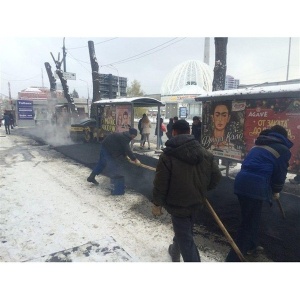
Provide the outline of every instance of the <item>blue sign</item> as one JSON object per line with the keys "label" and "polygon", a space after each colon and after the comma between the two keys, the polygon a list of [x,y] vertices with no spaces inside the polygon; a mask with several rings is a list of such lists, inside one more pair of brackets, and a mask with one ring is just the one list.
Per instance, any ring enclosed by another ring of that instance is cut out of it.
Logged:
{"label": "blue sign", "polygon": [[34,118],[33,105],[33,101],[27,100],[17,100],[18,114],[18,119],[21,120],[33,120]]}
{"label": "blue sign", "polygon": [[187,107],[180,107],[179,110],[179,118],[186,118],[187,116]]}

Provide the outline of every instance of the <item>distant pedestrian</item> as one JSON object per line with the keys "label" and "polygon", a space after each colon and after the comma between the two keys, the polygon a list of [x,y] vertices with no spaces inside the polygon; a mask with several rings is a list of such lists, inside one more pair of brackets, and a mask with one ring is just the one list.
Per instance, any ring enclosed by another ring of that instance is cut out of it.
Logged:
{"label": "distant pedestrian", "polygon": [[105,137],[101,144],[99,161],[87,179],[87,181],[97,185],[100,184],[96,181],[95,176],[100,174],[107,167],[109,171],[114,173],[114,175],[118,175],[120,160],[125,158],[128,156],[132,161],[138,165],[140,165],[140,162],[133,153],[129,145],[130,141],[134,139],[137,135],[137,130],[134,128],[130,128],[129,131],[123,132],[116,132],[112,133]]}
{"label": "distant pedestrian", "polygon": [[172,128],[174,121],[173,123],[173,118],[171,118],[170,117],[169,122],[167,125],[167,130],[166,134],[168,139],[172,138]]}
{"label": "distant pedestrian", "polygon": [[[159,122],[158,126],[157,124],[156,122],[155,135],[159,137],[159,143],[158,148],[163,148],[163,142],[162,140],[163,132],[166,131],[166,127],[165,130],[163,130],[165,125],[164,126],[163,119],[164,118],[160,118]],[[157,129],[157,125],[158,127]]]}
{"label": "distant pedestrian", "polygon": [[140,147],[142,148],[144,147],[146,140],[148,144],[148,150],[150,150],[150,143],[149,138],[151,130],[151,123],[148,117],[146,116],[144,117],[143,118],[141,123],[142,135],[142,140],[140,144]]}
{"label": "distant pedestrian", "polygon": [[199,142],[195,140],[194,136],[190,135],[190,127],[188,122],[184,120],[179,120],[173,124],[173,138],[165,142],[166,146],[159,158],[154,179],[152,212],[154,216],[161,216],[163,206],[171,216],[174,233],[173,244],[170,245],[168,250],[173,262],[180,262],[180,253],[183,258],[184,262],[201,262],[198,250],[193,238],[193,229],[197,214],[201,208],[208,191],[216,187],[222,176],[213,155],[201,146]]}
{"label": "distant pedestrian", "polygon": [[201,136],[202,124],[200,118],[201,117],[195,116],[193,117],[192,130],[192,135],[194,135],[195,139],[199,141],[201,144]]}
{"label": "distant pedestrian", "polygon": [[12,130],[14,127],[14,118],[12,113],[10,111],[9,116],[11,128]]}
{"label": "distant pedestrian", "polygon": [[177,120],[178,122],[178,116],[174,116],[173,120],[174,124]]}
{"label": "distant pedestrian", "polygon": [[9,113],[4,113],[3,120],[4,118],[4,124],[6,132],[6,134],[10,134],[10,118],[8,114]]}
{"label": "distant pedestrian", "polygon": [[[291,156],[290,148],[294,145],[287,137],[287,132],[285,128],[279,125],[275,125],[269,129],[263,130],[255,141],[255,145],[246,156],[242,164],[240,172],[237,175],[234,182],[234,192],[237,196],[240,204],[242,218],[240,227],[237,234],[236,243],[243,255],[252,255],[264,249],[258,244],[260,222],[263,202],[269,203],[272,206],[272,200],[279,199],[279,194],[283,188],[285,181]],[[226,262],[235,262],[240,261],[235,251],[231,249],[226,258]]]}
{"label": "distant pedestrian", "polygon": [[[140,142],[141,140],[141,143],[143,139],[143,135],[141,126],[142,120],[147,116],[145,113],[141,116],[143,117],[139,120],[138,125],[138,129],[141,136]],[[144,142],[143,146],[145,144]]]}

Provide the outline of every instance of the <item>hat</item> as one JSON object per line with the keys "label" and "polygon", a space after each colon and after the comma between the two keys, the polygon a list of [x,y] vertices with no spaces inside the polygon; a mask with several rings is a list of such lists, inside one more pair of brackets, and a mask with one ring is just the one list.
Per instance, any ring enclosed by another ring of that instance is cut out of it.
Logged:
{"label": "hat", "polygon": [[137,130],[134,128],[130,128],[129,130],[129,134],[132,135],[138,136],[137,135]]}
{"label": "hat", "polygon": [[187,121],[183,120],[179,120],[177,121],[172,125],[172,129],[177,130],[183,130],[181,131],[189,130],[190,128],[189,123]]}

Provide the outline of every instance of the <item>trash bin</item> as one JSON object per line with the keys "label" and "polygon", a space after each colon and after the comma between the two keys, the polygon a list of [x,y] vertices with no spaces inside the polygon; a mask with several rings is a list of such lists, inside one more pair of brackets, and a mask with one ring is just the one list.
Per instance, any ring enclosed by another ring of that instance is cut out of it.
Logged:
{"label": "trash bin", "polygon": [[123,195],[125,192],[125,181],[124,176],[118,175],[111,177],[111,194],[114,195]]}

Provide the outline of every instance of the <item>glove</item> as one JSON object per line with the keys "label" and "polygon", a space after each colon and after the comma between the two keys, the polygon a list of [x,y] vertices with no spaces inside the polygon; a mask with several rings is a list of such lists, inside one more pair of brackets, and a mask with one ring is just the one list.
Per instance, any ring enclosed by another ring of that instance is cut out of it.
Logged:
{"label": "glove", "polygon": [[280,194],[278,193],[273,193],[273,200],[279,200]]}
{"label": "glove", "polygon": [[137,158],[134,162],[136,165],[140,166],[141,164],[141,163]]}
{"label": "glove", "polygon": [[162,211],[162,207],[160,206],[153,205],[152,208],[152,214],[155,216],[160,216],[164,213]]}

